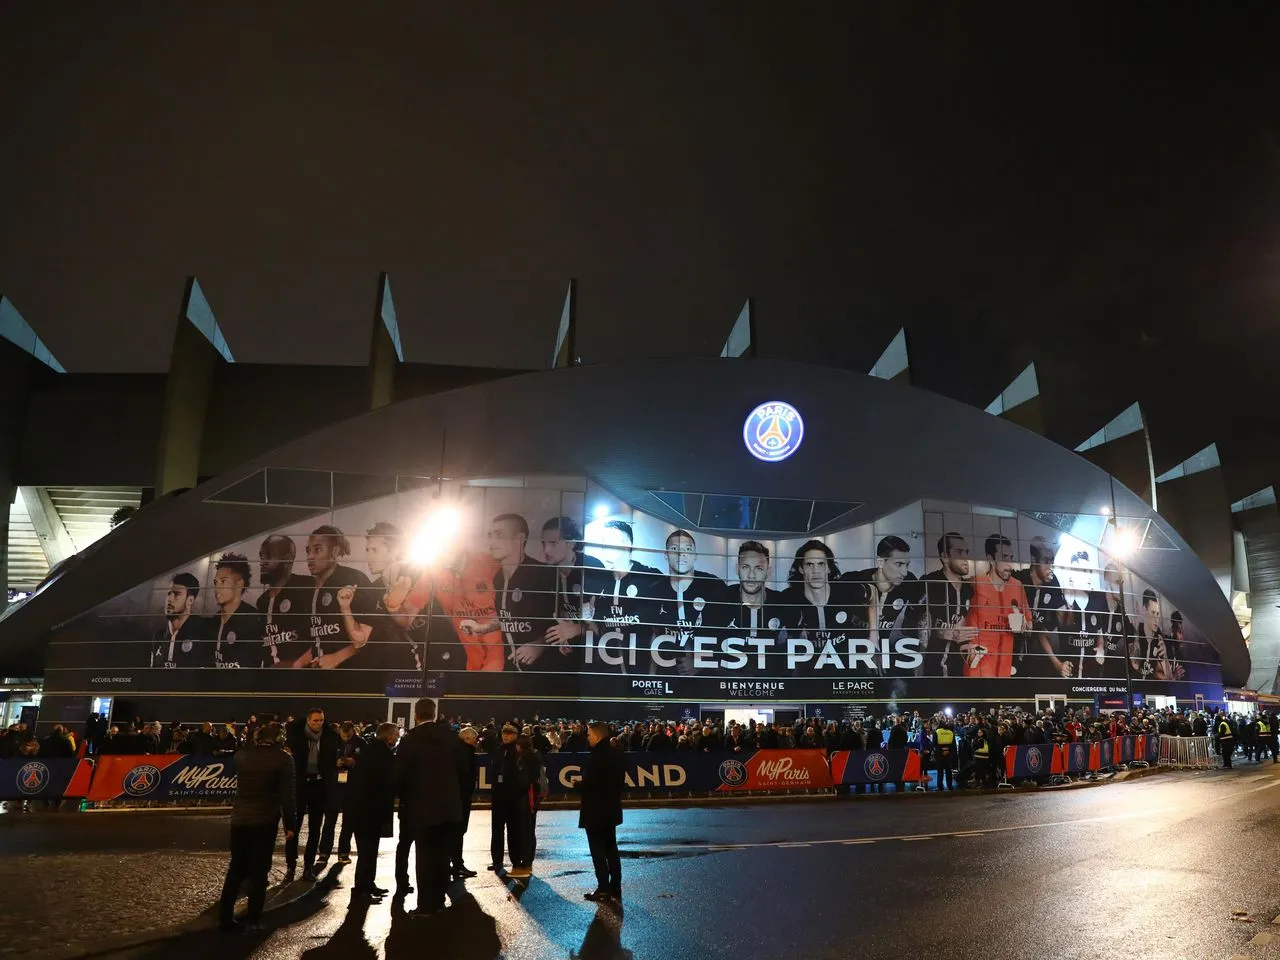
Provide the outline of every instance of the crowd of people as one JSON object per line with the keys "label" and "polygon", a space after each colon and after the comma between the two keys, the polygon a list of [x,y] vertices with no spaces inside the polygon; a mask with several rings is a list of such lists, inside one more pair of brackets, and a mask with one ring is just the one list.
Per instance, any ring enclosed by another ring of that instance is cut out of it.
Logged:
{"label": "crowd of people", "polygon": [[[312,709],[300,720],[260,723],[236,756],[238,783],[231,819],[231,857],[220,903],[220,926],[229,930],[258,924],[264,904],[267,878],[281,822],[285,830],[286,883],[296,880],[300,852],[303,882],[314,882],[334,851],[336,834],[338,863],[351,863],[354,838],[356,863],[352,902],[377,902],[392,891],[375,884],[379,839],[399,834],[394,861],[397,900],[415,892],[409,873],[409,853],[414,852],[418,902],[410,916],[427,916],[442,910],[449,885],[478,876],[463,861],[463,843],[478,782],[478,729],[437,720],[435,702],[424,698],[415,705],[415,725],[406,733],[390,722],[362,731],[354,723],[328,724],[322,709]],[[536,849],[535,817],[547,789],[542,762],[530,738],[509,723],[499,729],[482,728],[495,736],[488,752],[492,828],[489,871],[506,872],[518,881],[530,877]],[[587,755],[576,788],[582,798],[579,825],[586,830],[597,877],[597,889],[583,895],[589,900],[615,905],[621,898],[621,867],[615,828],[622,822],[623,762],[609,726],[595,721],[585,728]],[[233,912],[240,887],[247,883],[249,898],[245,924],[236,924]],[[305,824],[308,839],[301,849],[299,836]]]}

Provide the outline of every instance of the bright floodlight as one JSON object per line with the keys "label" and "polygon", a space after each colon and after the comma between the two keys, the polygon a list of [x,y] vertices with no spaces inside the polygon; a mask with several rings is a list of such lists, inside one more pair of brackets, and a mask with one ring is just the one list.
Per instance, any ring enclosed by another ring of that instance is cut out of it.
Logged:
{"label": "bright floodlight", "polygon": [[600,520],[606,518],[609,514],[609,509],[607,505],[601,502],[594,507],[593,514],[594,519]]}
{"label": "bright floodlight", "polygon": [[952,716],[952,712],[953,712],[951,707],[947,707],[943,709],[945,714],[948,717]]}
{"label": "bright floodlight", "polygon": [[1117,559],[1126,560],[1136,551],[1139,545],[1136,531],[1131,528],[1121,528],[1116,530],[1111,546],[1111,552]]}
{"label": "bright floodlight", "polygon": [[1101,508],[1101,514],[1108,517],[1111,513],[1110,507],[1104,505]]}
{"label": "bright floodlight", "polygon": [[431,511],[415,535],[410,547],[409,556],[411,561],[418,564],[427,564],[432,562],[452,541],[461,524],[461,514],[457,507],[445,504],[439,504]]}

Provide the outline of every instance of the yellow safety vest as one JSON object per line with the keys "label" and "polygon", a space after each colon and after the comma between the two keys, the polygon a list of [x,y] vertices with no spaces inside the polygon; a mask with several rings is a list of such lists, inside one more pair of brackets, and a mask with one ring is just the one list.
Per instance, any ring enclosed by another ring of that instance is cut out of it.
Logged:
{"label": "yellow safety vest", "polygon": [[945,728],[940,728],[935,733],[935,743],[939,746],[944,746],[949,747],[953,745],[955,737],[952,730]]}
{"label": "yellow safety vest", "polygon": [[1225,721],[1221,721],[1218,728],[1219,739],[1234,739],[1234,735],[1229,723]]}
{"label": "yellow safety vest", "polygon": [[1258,733],[1262,736],[1270,736],[1270,728],[1269,723],[1265,720],[1260,720],[1258,726]]}
{"label": "yellow safety vest", "polygon": [[976,758],[988,759],[990,754],[990,749],[988,741],[984,740],[975,748],[974,754]]}

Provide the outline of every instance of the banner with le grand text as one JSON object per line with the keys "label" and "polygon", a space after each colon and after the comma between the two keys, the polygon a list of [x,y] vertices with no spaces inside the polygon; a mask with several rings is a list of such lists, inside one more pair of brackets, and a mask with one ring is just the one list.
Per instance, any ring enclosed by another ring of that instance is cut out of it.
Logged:
{"label": "banner with le grand text", "polygon": [[[824,750],[813,749],[793,750],[756,750],[740,754],[671,752],[657,753],[624,753],[624,793],[675,794],[750,791],[777,791],[832,788],[832,780]],[[543,759],[551,796],[572,793],[588,755],[584,753],[549,753]],[[486,754],[479,754],[479,790],[488,793],[492,783]]]}
{"label": "banner with le grand text", "polygon": [[89,801],[100,802],[120,800],[133,801],[219,800],[229,803],[234,799],[237,783],[234,756],[202,757],[173,754],[156,755],[115,755],[101,756],[88,795]]}
{"label": "banner with le grand text", "polygon": [[55,799],[66,797],[75,798],[85,797],[89,789],[93,767],[92,761],[75,758],[33,758],[17,757],[0,760],[0,800]]}

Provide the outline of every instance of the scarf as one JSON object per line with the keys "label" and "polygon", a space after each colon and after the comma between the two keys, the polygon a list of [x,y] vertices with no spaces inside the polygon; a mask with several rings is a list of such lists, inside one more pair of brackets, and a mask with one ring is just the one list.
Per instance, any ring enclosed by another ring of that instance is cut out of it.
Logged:
{"label": "scarf", "polygon": [[308,775],[319,775],[319,748],[321,736],[323,731],[313,733],[309,727],[303,727],[308,741],[307,746],[307,771]]}

